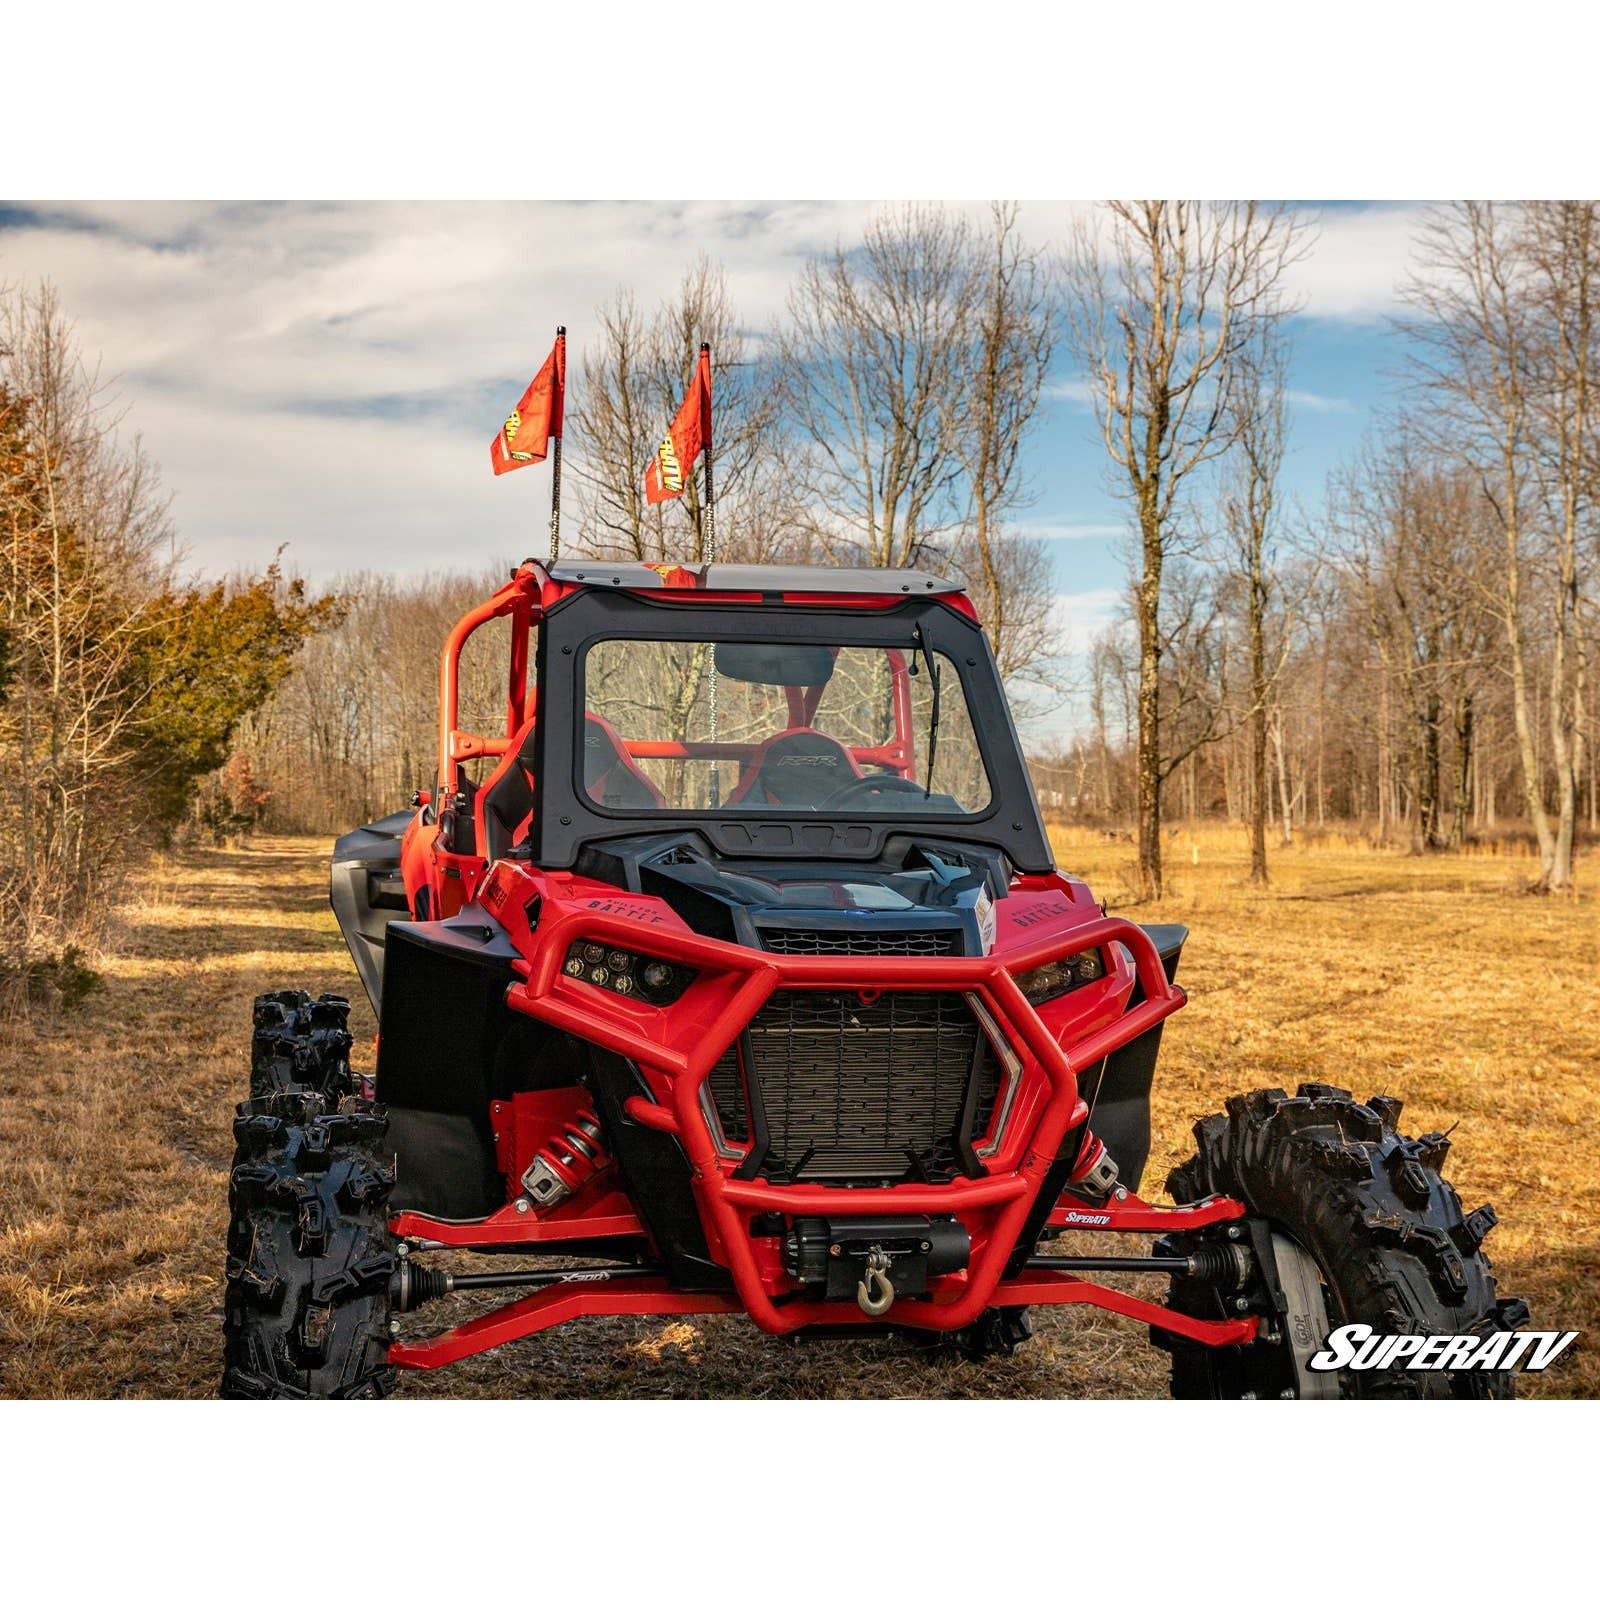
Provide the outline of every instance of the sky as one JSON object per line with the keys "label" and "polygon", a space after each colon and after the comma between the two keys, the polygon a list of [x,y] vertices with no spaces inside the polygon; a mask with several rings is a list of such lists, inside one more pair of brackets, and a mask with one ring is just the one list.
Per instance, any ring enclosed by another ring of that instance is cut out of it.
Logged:
{"label": "sky", "polygon": [[[539,468],[494,479],[487,443],[565,322],[575,366],[596,305],[625,285],[647,306],[666,296],[701,250],[723,263],[741,320],[757,331],[779,315],[795,271],[808,254],[857,237],[873,208],[868,202],[128,203],[0,204],[0,283],[54,282],[86,352],[116,382],[127,420],[160,468],[191,571],[213,574],[262,566],[286,543],[285,563],[316,581],[364,567],[407,573],[442,567],[478,569],[545,550],[549,473]],[[1285,488],[1310,504],[1383,408],[1398,354],[1389,320],[1409,261],[1418,208],[1388,203],[1312,206],[1316,240],[1290,282],[1297,301]],[[1114,616],[1125,568],[1125,506],[1114,496],[1082,382],[1063,352],[1026,460],[1034,494],[1022,525],[1050,542],[1064,652],[1075,654]],[[1025,202],[1023,232],[1041,245],[1063,241],[1080,203]],[[1044,712],[1051,732],[1065,730],[1072,714],[1063,703]]]}

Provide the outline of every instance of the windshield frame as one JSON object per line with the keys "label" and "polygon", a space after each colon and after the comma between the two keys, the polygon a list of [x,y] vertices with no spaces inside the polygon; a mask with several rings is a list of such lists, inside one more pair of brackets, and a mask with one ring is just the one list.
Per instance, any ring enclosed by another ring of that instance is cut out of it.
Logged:
{"label": "windshield frame", "polygon": [[[531,838],[536,859],[550,867],[572,866],[586,842],[661,833],[698,832],[717,855],[761,857],[806,856],[856,860],[875,859],[891,836],[964,838],[1001,849],[1025,871],[1054,870],[1048,842],[987,640],[977,624],[934,598],[913,598],[888,606],[752,604],[746,601],[674,601],[623,590],[584,589],[564,598],[544,615],[538,642],[538,715],[535,726],[535,807]],[[859,648],[914,647],[914,629],[920,625],[925,640],[959,681],[942,685],[945,699],[959,686],[991,794],[983,811],[865,810],[824,815],[813,810],[769,807],[710,810],[618,810],[591,799],[580,782],[585,714],[584,664],[590,647],[603,640],[819,642]]]}

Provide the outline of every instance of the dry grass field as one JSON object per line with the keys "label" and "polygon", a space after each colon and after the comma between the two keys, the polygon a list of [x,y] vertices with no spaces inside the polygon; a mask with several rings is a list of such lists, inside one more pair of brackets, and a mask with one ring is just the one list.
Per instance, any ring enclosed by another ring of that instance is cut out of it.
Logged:
{"label": "dry grass field", "polygon": [[[1454,1128],[1449,1173],[1470,1205],[1492,1200],[1503,1221],[1488,1240],[1503,1290],[1526,1297],[1539,1327],[1583,1329],[1577,1348],[1551,1373],[1524,1382],[1528,1395],[1600,1395],[1600,1018],[1600,912],[1593,901],[1554,902],[1518,892],[1526,862],[1493,857],[1412,859],[1349,845],[1275,851],[1270,893],[1245,889],[1243,836],[1219,830],[1172,836],[1170,895],[1131,910],[1141,920],[1185,920],[1194,930],[1182,967],[1192,1004],[1166,1031],[1147,1195],[1188,1151],[1190,1122],[1237,1090],[1313,1078],[1404,1098],[1408,1131]],[[275,838],[235,851],[191,851],[140,874],[101,966],[106,985],[76,1012],[0,1036],[0,1396],[207,1396],[218,1382],[222,1253],[232,1106],[246,1083],[250,996],[286,984],[360,992],[325,901],[325,842]],[[1147,1396],[1165,1392],[1165,1363],[1139,1327],[1099,1312],[1036,1311],[1036,1336],[1014,1359],[977,1365],[865,1342],[779,1347],[733,1318],[579,1322],[439,1375],[405,1375],[401,1392],[414,1396]],[[1131,845],[1083,833],[1061,833],[1057,856],[1119,908],[1130,908]],[[359,1004],[358,1031],[370,1056],[371,1015]]]}

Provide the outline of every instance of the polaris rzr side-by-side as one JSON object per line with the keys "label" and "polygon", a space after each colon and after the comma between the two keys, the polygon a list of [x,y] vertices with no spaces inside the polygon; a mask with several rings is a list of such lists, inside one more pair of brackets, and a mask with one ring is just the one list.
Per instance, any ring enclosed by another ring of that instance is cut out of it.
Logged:
{"label": "polaris rzr side-by-side", "polygon": [[[380,1022],[375,1082],[351,1073],[347,1001],[286,989],[256,1001],[250,1099],[238,1109],[228,1242],[224,1395],[272,1397],[381,1396],[404,1369],[433,1369],[582,1316],[743,1313],[769,1334],[882,1333],[996,1354],[1028,1337],[1028,1307],[1090,1304],[1143,1321],[1172,1359],[1172,1393],[1197,1397],[1508,1396],[1512,1378],[1492,1371],[1317,1370],[1310,1358],[1342,1323],[1402,1334],[1481,1334],[1526,1320],[1521,1302],[1499,1298],[1482,1247],[1493,1209],[1466,1212],[1441,1172],[1449,1141],[1399,1132],[1400,1103],[1314,1083],[1242,1094],[1196,1125],[1197,1151],[1167,1179],[1173,1206],[1137,1197],[1150,1143],[1149,1095],[1163,1024],[1186,1000],[1175,979],[1186,929],[1107,916],[1084,883],[1056,869],[993,658],[971,602],[952,584],[917,572],[715,565],[667,567],[571,562],[525,565],[453,630],[441,656],[438,782],[407,810],[347,834],[333,853],[332,903]],[[491,735],[459,726],[463,646],[489,624],[502,632],[509,671],[504,720]],[[406,1317],[430,1301],[500,1301],[443,1332],[407,1337]],[[523,1258],[516,1270],[462,1271],[444,1250]],[[1160,1301],[1114,1286],[1154,1272],[1168,1287]],[[1107,1234],[1149,1236],[1148,1252],[1104,1253]]]}

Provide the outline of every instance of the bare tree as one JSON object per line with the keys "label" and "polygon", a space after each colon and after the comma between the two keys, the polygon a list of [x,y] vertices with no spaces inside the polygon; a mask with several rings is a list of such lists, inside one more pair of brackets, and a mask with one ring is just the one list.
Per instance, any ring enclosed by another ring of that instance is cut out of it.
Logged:
{"label": "bare tree", "polygon": [[650,328],[630,291],[619,291],[611,301],[596,309],[598,339],[584,342],[579,380],[570,408],[575,447],[566,468],[579,490],[580,517],[576,540],[596,555],[623,552],[637,560],[660,559],[662,520],[646,506],[643,483],[644,470],[661,437],[652,388],[653,341]]}
{"label": "bare tree", "polygon": [[1286,207],[1262,208],[1251,202],[1113,201],[1103,208],[1107,226],[1087,221],[1074,235],[1067,263],[1069,341],[1088,374],[1108,453],[1134,509],[1139,541],[1136,616],[1140,647],[1138,747],[1139,869],[1143,893],[1157,895],[1163,886],[1161,857],[1163,569],[1177,538],[1180,506],[1195,474],[1222,455],[1238,437],[1236,389],[1240,356],[1255,340],[1262,322],[1283,314],[1280,280],[1305,243],[1303,226]]}
{"label": "bare tree", "polygon": [[[270,700],[242,723],[235,745],[271,796],[266,813],[274,826],[298,830],[335,832],[407,804],[416,789],[432,789],[435,779],[439,647],[455,621],[505,577],[505,565],[475,573],[428,573],[405,579],[370,571],[343,575],[334,588],[351,600],[340,626],[312,639]],[[500,620],[475,632],[460,660],[460,718],[462,727],[487,735],[504,731],[510,625]],[[475,775],[481,780],[490,762],[483,762]]]}
{"label": "bare tree", "polygon": [[776,337],[786,423],[803,449],[808,523],[827,553],[849,550],[872,566],[912,566],[961,520],[958,485],[964,463],[945,424],[944,407],[963,381],[974,309],[975,282],[970,259],[971,234],[964,220],[937,207],[907,206],[874,217],[859,247],[848,251],[842,243],[824,258],[805,263],[789,299],[789,318]]}
{"label": "bare tree", "polygon": [[1557,791],[1557,817],[1549,882],[1552,888],[1567,888],[1572,883],[1574,845],[1588,725],[1586,697],[1589,663],[1583,542],[1590,529],[1596,489],[1596,410],[1600,389],[1600,201],[1531,202],[1524,206],[1526,248],[1533,270],[1534,347],[1537,382],[1534,393],[1538,475],[1548,523],[1551,650],[1549,673],[1549,731]]}
{"label": "bare tree", "polygon": [[0,684],[0,891],[24,927],[48,933],[88,892],[107,856],[102,849],[120,780],[132,781],[142,697],[128,688],[129,664],[153,625],[146,610],[171,572],[172,544],[166,506],[153,468],[136,441],[118,446],[113,396],[99,374],[84,363],[53,288],[0,295],[0,534],[6,541],[3,598],[6,673]]}
{"label": "bare tree", "polygon": [[[1481,499],[1470,476],[1451,460],[1423,451],[1402,418],[1395,421],[1381,447],[1369,447],[1337,484],[1337,563],[1349,586],[1350,605],[1371,651],[1370,665],[1382,678],[1380,741],[1389,748],[1393,710],[1398,752],[1389,773],[1403,789],[1403,806],[1381,801],[1386,825],[1408,818],[1413,848],[1437,850],[1464,833],[1464,772],[1472,756],[1475,706],[1484,642],[1488,565],[1484,557]],[[1453,780],[1447,781],[1444,752],[1452,739],[1457,753]],[[1447,802],[1454,808],[1448,835],[1444,819]]]}
{"label": "bare tree", "polygon": [[[1164,574],[1171,604],[1166,607],[1158,640],[1162,740],[1156,772],[1161,786],[1208,746],[1224,738],[1230,730],[1233,698],[1226,587],[1208,562],[1181,557],[1169,563]],[[1130,612],[1136,624],[1141,588],[1136,580],[1129,587]],[[1195,795],[1191,786],[1191,816]]]}
{"label": "bare tree", "polygon": [[[1279,583],[1273,545],[1277,529],[1277,487],[1286,441],[1286,343],[1275,320],[1262,321],[1255,344],[1241,351],[1236,396],[1238,451],[1224,491],[1222,511],[1230,558],[1242,590],[1248,661],[1248,774],[1246,804],[1251,856],[1250,883],[1265,887],[1269,880],[1266,841],[1268,798],[1267,754],[1269,723],[1276,728],[1281,788],[1288,791],[1283,769],[1282,719],[1272,701],[1289,649],[1289,629],[1281,626],[1276,644],[1269,642],[1269,621]],[[1286,800],[1281,807],[1287,838],[1291,812]]]}
{"label": "bare tree", "polygon": [[[1418,269],[1405,289],[1414,314],[1405,326],[1415,342],[1415,380],[1434,442],[1468,464],[1500,528],[1502,555],[1491,591],[1505,637],[1510,701],[1524,802],[1541,857],[1541,886],[1565,890],[1573,881],[1573,845],[1587,725],[1587,640],[1582,542],[1593,494],[1597,257],[1598,210],[1590,201],[1506,206],[1464,201],[1429,214],[1420,243]],[[1553,826],[1546,803],[1532,666],[1530,612],[1542,590],[1549,596],[1548,727],[1556,783],[1557,819]]]}
{"label": "bare tree", "polygon": [[975,235],[971,247],[972,292],[957,299],[972,302],[963,371],[942,398],[945,433],[962,467],[966,509],[951,556],[984,620],[997,661],[1006,677],[1038,676],[1051,654],[1053,585],[1048,554],[1041,542],[1018,535],[1010,520],[1031,499],[1021,451],[1036,417],[1054,351],[1058,310],[1042,254],[1022,241],[1017,204],[995,202],[988,229]]}
{"label": "bare tree", "polygon": [[1419,268],[1403,290],[1416,315],[1405,325],[1416,345],[1415,376],[1425,403],[1418,420],[1431,425],[1435,440],[1458,452],[1474,471],[1500,526],[1503,542],[1499,608],[1507,645],[1507,667],[1525,800],[1546,875],[1554,863],[1554,840],[1542,799],[1538,751],[1530,704],[1523,612],[1528,573],[1527,524],[1531,495],[1528,449],[1530,426],[1530,357],[1526,337],[1527,271],[1505,211],[1490,203],[1465,202],[1429,214],[1419,245]]}
{"label": "bare tree", "polygon": [[703,341],[713,346],[716,550],[722,559],[760,560],[795,554],[795,532],[774,432],[775,396],[771,375],[753,353],[740,327],[721,267],[702,256],[685,275],[675,296],[647,317],[625,291],[597,310],[599,339],[586,345],[573,405],[574,443],[569,469],[579,485],[579,547],[599,556],[655,562],[703,560],[708,546],[703,469],[689,476],[682,496],[651,507],[644,498],[643,475],[686,391]]}

